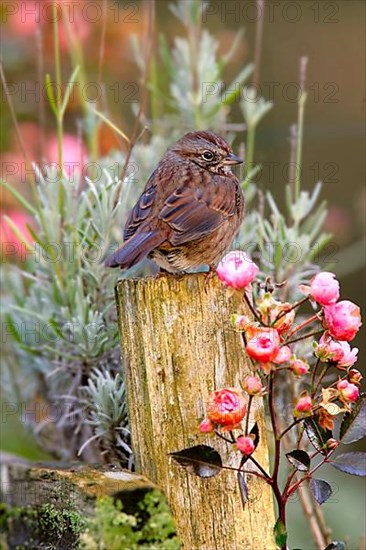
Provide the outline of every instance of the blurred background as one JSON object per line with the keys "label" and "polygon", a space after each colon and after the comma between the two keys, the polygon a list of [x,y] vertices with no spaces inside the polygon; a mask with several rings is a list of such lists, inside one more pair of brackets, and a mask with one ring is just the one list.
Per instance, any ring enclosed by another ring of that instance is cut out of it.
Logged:
{"label": "blurred background", "polygon": [[[255,60],[257,64],[245,78],[259,96],[274,103],[255,129],[255,147],[251,161],[262,168],[251,178],[260,192],[270,190],[281,209],[285,209],[285,189],[292,169],[291,142],[294,138],[293,125],[298,122],[299,98],[304,87],[307,91],[302,142],[301,185],[304,190],[312,190],[317,181],[322,180],[321,200],[326,200],[328,208],[323,229],[333,235],[314,261],[323,267],[330,263],[341,282],[343,296],[361,305],[365,303],[365,130],[365,3],[358,0],[274,2],[237,1],[211,2],[189,2],[171,3],[166,0],[83,2],[56,2],[56,13],[51,2],[1,2],[2,64],[2,86],[0,127],[1,179],[30,201],[34,203],[32,163],[42,166],[60,162],[60,135],[52,106],[46,74],[56,83],[59,64],[63,98],[76,66],[79,70],[69,91],[62,122],[62,157],[66,172],[74,166],[79,182],[86,176],[82,169],[89,162],[87,176],[92,177],[97,162],[117,176],[124,175],[124,162],[131,159],[132,190],[125,202],[125,210],[145,183],[147,175],[172,140],[187,131],[207,124],[232,140],[236,151],[248,150],[247,130],[249,121],[243,115],[242,99],[246,92],[239,74]],[[331,478],[336,490],[331,500],[323,507],[335,539],[347,540],[349,549],[361,548],[359,540],[365,531],[365,500],[361,480],[339,474],[324,471],[325,480]],[[19,254],[22,242],[33,243],[36,225],[30,213],[6,186],[1,189],[1,242],[16,244],[8,258],[2,245],[3,261],[23,270],[24,258]],[[42,448],[26,428],[20,441],[14,414],[2,421],[2,449],[29,458],[49,457],[49,449]],[[312,549],[301,507],[295,503],[290,512],[291,545]],[[214,95],[217,117],[205,114],[204,93],[208,104]],[[196,109],[189,85],[201,91],[202,110]],[[361,335],[352,343],[360,349],[360,365],[366,360]],[[135,157],[123,134],[138,143]],[[2,296],[6,303],[12,300],[10,291],[3,285]],[[58,55],[55,51],[55,12],[57,16]],[[14,369],[18,360],[8,348],[7,369],[10,354]],[[3,392],[8,395],[9,375],[4,378]],[[32,394],[43,400],[41,385]],[[107,122],[90,110],[90,106],[108,118]],[[204,31],[210,36],[203,45],[199,41]],[[300,69],[300,58],[308,58],[306,68]],[[187,68],[191,62],[191,82],[187,83]],[[230,91],[235,92],[229,103],[224,101]],[[227,94],[219,92],[222,82]],[[6,270],[3,280],[10,281]]]}

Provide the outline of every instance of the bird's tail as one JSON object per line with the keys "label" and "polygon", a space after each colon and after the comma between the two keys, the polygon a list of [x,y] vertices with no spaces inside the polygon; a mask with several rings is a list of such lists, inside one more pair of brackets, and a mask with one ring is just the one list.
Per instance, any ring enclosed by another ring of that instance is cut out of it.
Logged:
{"label": "bird's tail", "polygon": [[119,267],[122,269],[127,269],[133,266],[139,262],[155,248],[161,244],[166,238],[157,231],[152,231],[145,233],[137,233],[126,242],[114,253],[106,258],[103,264],[107,267]]}

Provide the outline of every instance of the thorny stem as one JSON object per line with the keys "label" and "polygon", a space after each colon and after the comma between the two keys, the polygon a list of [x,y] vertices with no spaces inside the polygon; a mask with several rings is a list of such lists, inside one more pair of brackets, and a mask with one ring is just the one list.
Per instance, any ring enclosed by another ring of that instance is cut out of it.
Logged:
{"label": "thorny stem", "polygon": [[[269,408],[271,421],[275,443],[275,459],[272,477],[272,486],[278,507],[279,518],[282,522],[286,529],[286,500],[282,498],[282,496],[278,482],[278,478],[281,454],[281,442],[279,437],[274,404],[274,381],[275,373],[271,372],[269,376]],[[286,544],[283,548],[286,549]]]}
{"label": "thorny stem", "polygon": [[267,473],[257,460],[252,456],[248,457],[262,473],[266,481],[271,485],[272,485],[272,480],[271,476]]}
{"label": "thorny stem", "polygon": [[301,330],[306,326],[318,320],[319,320],[318,314],[314,314],[314,315],[310,317],[304,321],[289,333],[287,337],[288,338],[295,334]]}
{"label": "thorny stem", "polygon": [[296,482],[291,486],[289,488],[285,497],[286,500],[290,497],[305,480],[310,480],[315,472],[322,466],[329,461],[330,456],[332,455],[335,449],[333,449],[329,451],[329,452],[323,459],[319,464],[318,464],[311,470],[306,473],[301,479]]}
{"label": "thorny stem", "polygon": [[318,330],[304,335],[294,339],[287,341],[286,341],[280,346],[291,344],[308,338],[314,336],[318,335],[324,332],[322,331],[324,330]]}
{"label": "thorny stem", "polygon": [[314,387],[316,376],[317,371],[320,363],[320,359],[318,358],[314,367],[311,378],[311,397],[314,397],[316,390],[317,387],[314,388]]}
{"label": "thorny stem", "polygon": [[252,313],[257,321],[261,322],[261,320],[259,316],[257,311],[252,304],[246,292],[244,290],[244,295],[243,293],[244,299],[245,301]]}
{"label": "thorny stem", "polygon": [[288,314],[290,312],[303,304],[307,301],[309,300],[309,296],[305,296],[304,298],[295,303],[290,307],[288,309],[284,310],[279,313],[271,324],[271,326],[274,326],[275,323],[284,316]]}
{"label": "thorny stem", "polygon": [[249,426],[249,422],[250,410],[253,398],[253,396],[251,395],[249,395],[247,411],[245,425],[245,436],[249,435],[248,434]]}

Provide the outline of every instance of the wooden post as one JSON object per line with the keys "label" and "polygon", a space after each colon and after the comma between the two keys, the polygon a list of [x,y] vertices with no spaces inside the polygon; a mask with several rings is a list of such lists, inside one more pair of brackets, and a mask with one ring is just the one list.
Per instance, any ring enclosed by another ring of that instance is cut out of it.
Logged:
{"label": "wooden post", "polygon": [[[273,538],[274,514],[271,490],[264,480],[248,475],[249,501],[243,509],[235,471],[223,470],[217,476],[206,479],[195,476],[175,462],[168,454],[202,443],[213,447],[222,455],[224,465],[238,467],[239,457],[228,444],[216,437],[202,436],[197,429],[200,420],[204,415],[208,395],[212,390],[227,387],[239,387],[239,383],[251,369],[240,335],[231,328],[229,321],[231,314],[245,310],[240,296],[230,294],[214,276],[205,289],[205,274],[194,274],[179,277],[169,276],[136,280],[130,279],[118,281],[116,292],[123,358],[126,365],[129,411],[132,434],[132,442],[138,471],[160,486],[167,496],[184,550],[271,550],[276,548]],[[268,454],[262,400],[256,397],[250,423],[258,422],[260,433],[260,443],[254,455],[264,468],[268,470]]]}

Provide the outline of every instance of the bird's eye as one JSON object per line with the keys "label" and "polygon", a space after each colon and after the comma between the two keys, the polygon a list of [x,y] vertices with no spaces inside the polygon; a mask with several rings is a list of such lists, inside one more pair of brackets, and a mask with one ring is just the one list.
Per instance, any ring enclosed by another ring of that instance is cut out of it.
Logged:
{"label": "bird's eye", "polygon": [[203,158],[208,161],[212,160],[214,158],[214,154],[210,151],[205,151],[202,155]]}

